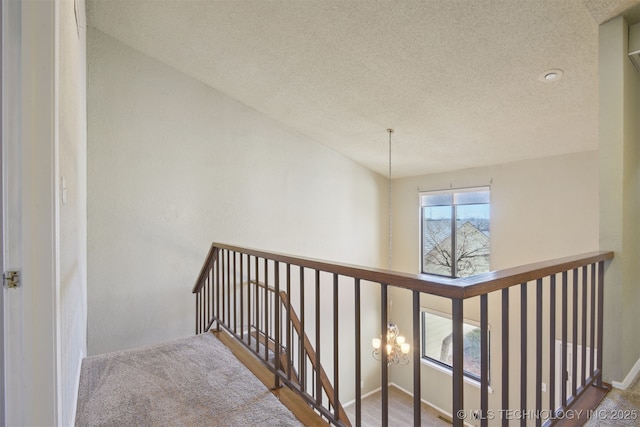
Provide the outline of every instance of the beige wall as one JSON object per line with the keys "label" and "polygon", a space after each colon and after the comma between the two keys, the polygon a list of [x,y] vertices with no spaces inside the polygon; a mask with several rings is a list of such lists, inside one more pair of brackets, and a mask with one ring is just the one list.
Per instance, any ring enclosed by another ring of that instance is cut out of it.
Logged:
{"label": "beige wall", "polygon": [[[491,270],[499,269],[597,250],[598,246],[598,152],[593,151],[574,154],[398,180],[394,181],[394,269],[415,273],[419,271],[419,191],[424,191],[489,185],[491,189]],[[424,364],[421,369],[423,398],[444,410],[451,408],[451,377]],[[500,340],[500,310],[490,308],[500,306],[499,298],[492,295],[489,299],[490,310],[489,323],[491,330],[491,385],[496,392],[490,396],[490,407],[500,407],[500,358],[498,352]],[[408,335],[411,329],[410,312],[411,297],[409,293],[395,290],[393,294],[392,317]],[[412,391],[412,369],[408,367],[393,367],[392,381],[407,390]],[[451,305],[449,300],[423,296],[421,306],[449,313]],[[467,384],[465,388],[465,408],[479,408],[478,388]],[[479,304],[476,298],[465,302],[465,318],[479,322]],[[511,295],[513,309],[510,314],[514,323],[519,321],[519,290],[514,290]],[[512,390],[519,390],[519,366],[513,362],[511,369]],[[519,341],[512,340],[511,355],[519,355]],[[532,331],[535,326],[535,312],[531,307],[528,319]],[[529,302],[534,300],[534,287],[529,286]],[[528,345],[535,349],[534,334],[530,334]],[[530,378],[534,378],[534,372],[530,372]]]}
{"label": "beige wall", "polygon": [[87,227],[86,156],[86,31],[84,1],[77,1],[77,13],[74,9],[74,1],[66,0],[58,2],[59,29],[59,65],[58,80],[59,124],[58,128],[59,184],[60,270],[59,312],[60,328],[62,425],[74,424],[78,382],[82,359],[87,353],[87,312],[86,249]]}
{"label": "beige wall", "polygon": [[605,290],[605,334],[604,371],[605,379],[628,383],[633,379],[632,368],[636,374],[640,371],[640,334],[637,326],[640,322],[640,231],[639,222],[640,208],[640,158],[638,145],[640,140],[640,77],[628,57],[628,27],[623,17],[619,17],[600,26],[599,38],[600,114],[600,248],[615,251],[615,257],[607,272],[607,286]]}
{"label": "beige wall", "polygon": [[416,273],[419,268],[419,191],[424,191],[482,186],[491,186],[491,269],[496,270],[598,249],[598,199],[597,152],[592,151],[568,155],[451,172],[404,179],[394,181],[394,269]]}
{"label": "beige wall", "polygon": [[[386,181],[378,175],[187,76],[128,47],[96,30],[88,31],[88,113],[89,133],[88,156],[88,271],[89,354],[96,354],[159,342],[194,334],[194,298],[190,290],[212,241],[221,242],[369,266],[380,266],[386,254],[384,226]],[[370,315],[377,316],[378,292],[370,292],[365,305],[374,308]],[[348,362],[340,369],[353,372]]]}

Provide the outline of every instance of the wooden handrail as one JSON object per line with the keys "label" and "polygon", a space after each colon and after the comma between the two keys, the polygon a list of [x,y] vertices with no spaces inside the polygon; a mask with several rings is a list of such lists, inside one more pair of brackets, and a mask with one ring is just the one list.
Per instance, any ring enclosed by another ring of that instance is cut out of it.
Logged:
{"label": "wooden handrail", "polygon": [[[301,331],[301,324],[296,312],[292,306],[290,306],[288,296],[286,292],[280,290],[280,299],[285,309],[289,311],[291,323],[299,336],[303,337],[304,349],[305,353],[311,364],[314,370],[319,371],[320,375],[320,380],[322,387],[326,394],[331,405],[336,408],[336,403],[334,397],[334,390],[329,378],[322,366],[317,366],[317,359],[315,350],[310,340],[306,334]],[[271,340],[269,340],[262,334],[252,332],[252,336],[258,337],[263,345],[267,345],[270,350],[275,353],[275,343]],[[339,419],[344,422],[348,427],[352,426],[341,403],[337,402],[339,414]],[[264,289],[269,292],[275,293],[275,289],[268,286],[262,283],[254,281],[249,281],[249,283]],[[288,358],[281,358],[281,361],[286,361],[286,365],[282,368],[285,373],[288,366]]]}
{"label": "wooden handrail", "polygon": [[282,303],[289,312],[292,325],[300,337],[303,336],[304,348],[306,354],[312,365],[315,370],[319,371],[321,383],[331,405],[338,408],[339,418],[345,425],[351,427],[351,424],[341,403],[339,402],[336,403],[334,397],[334,390],[328,376],[322,366],[317,366],[316,362],[317,360],[316,353],[307,335],[301,331],[301,323],[293,307],[289,303],[288,296],[285,291],[280,291],[280,294]]}
{"label": "wooden handrail", "polygon": [[303,257],[297,257],[285,254],[217,243],[213,243],[193,292],[197,293],[203,284],[202,277],[210,261],[210,257],[218,255],[216,249],[223,249],[326,272],[358,278],[364,280],[380,283],[448,298],[465,299],[512,286],[541,277],[547,276],[602,261],[613,259],[614,253],[610,251],[598,251],[510,268],[469,277],[456,279],[424,274],[412,274],[381,269],[364,267]]}
{"label": "wooden handrail", "polygon": [[204,284],[204,276],[208,273],[209,267],[217,259],[219,248],[216,244],[212,244],[205,260],[202,266],[196,282],[192,291],[194,294],[199,292]]}

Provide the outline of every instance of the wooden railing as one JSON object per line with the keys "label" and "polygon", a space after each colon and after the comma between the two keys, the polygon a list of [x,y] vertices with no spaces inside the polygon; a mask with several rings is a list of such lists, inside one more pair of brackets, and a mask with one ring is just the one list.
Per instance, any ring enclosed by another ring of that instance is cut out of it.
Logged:
{"label": "wooden railing", "polygon": [[[307,334],[303,332],[300,320],[294,308],[289,302],[289,297],[285,291],[280,291],[280,297],[279,299],[289,321],[287,323],[293,328],[286,332],[291,335],[291,341],[298,343],[302,346],[303,350],[301,352],[307,360],[311,367],[311,371],[315,377],[320,383],[324,394],[327,398],[331,407],[336,407],[338,411],[339,420],[348,427],[352,426],[341,403],[335,400],[336,396],[331,382],[323,367],[317,364],[318,357],[312,343]],[[276,352],[275,342],[262,333],[257,331],[256,325],[251,325],[249,328],[254,330],[250,333],[253,338],[258,337],[263,346],[267,345],[273,354],[279,354],[281,368],[287,375],[287,379],[294,382],[298,385],[301,385],[300,378],[295,368],[295,364],[293,360],[292,343],[290,342],[285,346],[281,346]],[[246,283],[247,284],[267,291],[267,297],[272,297],[274,293],[273,288],[268,287],[261,283],[251,281]]]}
{"label": "wooden railing", "polygon": [[[461,279],[450,279],[426,275],[416,275],[336,263],[213,243],[193,290],[196,295],[196,333],[202,333],[214,326],[232,334],[259,357],[274,373],[274,387],[285,385],[295,391],[326,420],[337,426],[361,425],[361,389],[364,357],[369,358],[370,348],[362,349],[362,314],[363,288],[369,295],[373,286],[380,303],[379,327],[374,333],[381,338],[381,348],[386,349],[389,287],[409,290],[411,295],[414,426],[421,425],[421,295],[433,295],[450,299],[452,326],[452,373],[451,414],[454,426],[462,426],[465,420],[476,419],[481,426],[509,424],[506,414],[528,414],[518,419],[521,425],[547,425],[575,401],[590,385],[602,386],[603,298],[605,262],[613,258],[613,252],[596,252],[512,268]],[[480,344],[479,407],[464,407],[463,335],[464,301],[474,297],[479,303]],[[500,395],[499,403],[489,404],[489,308],[494,318],[500,318],[500,325],[494,325],[492,360],[500,358],[499,368],[494,367],[492,390]],[[388,426],[389,367],[385,360],[379,362],[381,393],[381,423]],[[355,418],[348,421],[340,402],[342,389],[355,396]],[[519,371],[519,380],[512,380],[511,370]],[[512,390],[513,381],[519,381],[519,390]],[[512,325],[513,317],[519,317],[519,326]],[[348,364],[352,369],[340,370],[341,364]],[[518,343],[518,352],[511,348],[511,343]],[[556,387],[557,373],[561,379]]]}

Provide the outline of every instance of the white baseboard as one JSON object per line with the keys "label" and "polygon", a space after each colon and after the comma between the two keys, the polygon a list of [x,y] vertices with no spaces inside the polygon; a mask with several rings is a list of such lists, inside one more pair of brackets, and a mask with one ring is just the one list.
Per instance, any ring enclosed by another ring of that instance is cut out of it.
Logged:
{"label": "white baseboard", "polygon": [[[429,406],[444,415],[452,419],[452,415],[448,412],[437,406],[421,398],[421,402]],[[393,386],[404,393],[412,397],[413,397],[413,393],[392,382],[388,383],[389,387]],[[377,392],[381,391],[381,387],[379,387],[361,396],[361,400]],[[344,408],[348,407],[351,405],[355,404],[355,399],[343,405]],[[472,427],[473,426],[465,421],[464,425]]]}
{"label": "white baseboard", "polygon": [[[450,418],[448,419],[453,419],[452,414],[449,412],[421,398],[421,402],[429,406],[442,414]],[[392,386],[396,387],[396,388],[412,397],[413,397],[413,393],[392,382],[388,385]],[[473,425],[468,423],[466,420],[464,423],[465,426],[473,427]]]}
{"label": "white baseboard", "polygon": [[634,381],[640,373],[640,359],[638,359],[623,381],[622,382],[612,381],[612,386],[618,389],[625,390],[631,386]]}
{"label": "white baseboard", "polygon": [[72,417],[71,420],[74,424],[76,418],[78,399],[79,388],[80,384],[81,370],[84,357],[84,351],[81,349],[79,353],[79,360],[78,360],[76,376],[75,381],[75,391],[73,397]]}
{"label": "white baseboard", "polygon": [[[381,391],[382,387],[379,387],[361,396],[361,399],[363,399],[378,392],[379,391]],[[345,408],[354,404],[355,404],[355,399],[352,400],[348,402],[343,405],[343,408]]]}

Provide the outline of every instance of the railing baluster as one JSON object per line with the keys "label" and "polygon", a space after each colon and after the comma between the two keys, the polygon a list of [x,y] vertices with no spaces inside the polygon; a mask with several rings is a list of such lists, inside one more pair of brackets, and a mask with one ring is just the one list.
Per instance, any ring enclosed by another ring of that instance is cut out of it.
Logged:
{"label": "railing baluster", "polygon": [[[527,283],[521,283],[521,329],[520,334],[521,338],[520,342],[521,346],[520,377],[520,407],[523,413],[525,413],[527,406],[527,338],[528,340],[527,331]],[[526,427],[526,418],[521,416],[521,426]]]}
{"label": "railing baluster", "polygon": [[210,319],[208,309],[208,292],[206,284],[204,285],[202,289],[202,321],[201,328],[202,332],[205,332],[206,326]]}
{"label": "railing baluster", "polygon": [[227,273],[228,269],[226,267],[227,265],[225,261],[228,250],[223,250],[221,253],[221,258],[220,262],[222,271],[222,279],[221,283],[222,293],[222,314],[220,320],[224,323],[226,323],[226,314],[227,312],[226,307],[227,303],[226,292],[226,281]]}
{"label": "railing baluster", "polygon": [[268,259],[264,257],[264,285],[263,289],[264,315],[264,352],[264,360],[268,362],[269,358],[268,352],[269,350],[268,345],[270,337],[269,328],[269,299],[268,290],[269,284],[268,263]]}
{"label": "railing baluster", "polygon": [[226,325],[230,333],[234,332],[232,326],[233,320],[233,308],[232,301],[233,297],[232,286],[232,280],[233,268],[231,263],[232,255],[232,251],[228,251],[227,254],[226,265],[227,263],[227,277],[226,281],[227,297],[227,314]]}
{"label": "railing baluster", "polygon": [[199,293],[196,293],[196,334],[200,334],[200,322],[201,324],[200,306],[201,292],[197,292]]}
{"label": "railing baluster", "polygon": [[[537,414],[540,414],[542,409],[542,391],[541,387],[542,381],[542,333],[543,311],[543,287],[542,278],[536,280],[536,368],[535,397]],[[541,426],[542,418],[540,417],[535,417],[537,427]]]}
{"label": "railing baluster", "polygon": [[561,376],[561,400],[562,408],[566,408],[567,404],[567,374],[568,376],[567,367],[567,353],[568,331],[567,321],[568,313],[567,315],[568,303],[568,281],[567,270],[562,273],[562,319],[561,358],[562,369]]}
{"label": "railing baluster", "polygon": [[[209,316],[206,320],[207,324],[212,325],[213,320],[217,319],[216,306],[215,307],[217,297],[215,294],[215,273],[212,264],[210,272],[207,276],[208,284],[208,296],[206,301],[207,307],[208,305]],[[219,330],[217,325],[215,329]]]}
{"label": "railing baluster", "polygon": [[596,377],[596,387],[602,387],[602,378],[603,356],[603,320],[604,318],[603,313],[604,305],[603,301],[604,293],[604,261],[599,261],[598,264],[598,322],[597,331],[598,339],[597,343],[598,347],[597,354],[597,369],[598,373]]}
{"label": "railing baluster", "polygon": [[388,427],[388,363],[386,358],[388,311],[388,290],[386,284],[381,284],[381,322],[380,326],[381,340],[381,345],[380,349],[381,357],[381,385],[382,407],[382,427]]}
{"label": "railing baluster", "polygon": [[225,251],[221,249],[220,253],[220,257],[218,263],[218,270],[219,274],[218,281],[218,287],[219,295],[217,295],[221,302],[220,307],[220,311],[217,313],[219,322],[224,323],[225,315],[226,312],[225,307],[225,275],[226,275],[224,259]]}
{"label": "railing baluster", "polygon": [[210,323],[213,317],[213,306],[212,308],[213,292],[212,285],[210,280],[205,280],[205,284],[203,287],[202,301],[203,305],[203,319],[202,332],[208,332],[207,327]]}
{"label": "railing baluster", "polygon": [[413,289],[412,294],[413,333],[413,381],[414,427],[419,427],[421,423],[421,351],[418,343],[421,343],[420,334],[420,292]]}
{"label": "railing baluster", "polygon": [[[321,341],[320,320],[321,322],[320,309],[320,271],[315,269],[315,314],[316,318],[315,320],[316,346],[315,350],[316,362],[316,367],[320,367]],[[320,378],[320,373],[319,369],[316,369],[314,378],[315,382],[316,403],[321,404],[322,402],[322,386]]]}
{"label": "railing baluster", "polygon": [[252,289],[251,282],[252,284],[251,265],[251,255],[247,254],[247,343],[250,349],[251,347],[251,330],[253,322],[252,319]]}
{"label": "railing baluster", "polygon": [[[215,276],[212,271],[212,274],[209,280],[205,304],[207,305],[207,314],[205,319],[205,328],[204,332],[208,332],[207,327],[208,325],[212,325],[212,322],[215,318],[216,324],[220,323],[219,313],[216,313],[216,306],[215,306],[218,296],[219,295],[215,295]],[[219,330],[217,326],[216,325],[216,330]]]}
{"label": "railing baluster", "polygon": [[274,269],[274,313],[275,323],[274,327],[275,337],[274,336],[275,342],[274,360],[275,366],[275,388],[280,388],[280,380],[279,371],[281,370],[280,361],[280,347],[281,339],[280,335],[281,331],[280,302],[280,269],[279,262],[275,260]]}
{"label": "railing baluster", "polygon": [[291,313],[292,308],[291,293],[291,266],[288,262],[286,265],[286,303],[287,307],[286,318],[286,346],[287,368],[287,379],[291,382],[291,378],[293,359],[293,355],[291,350],[292,346],[292,336]]}
{"label": "railing baluster", "polygon": [[240,303],[240,323],[239,327],[240,331],[240,335],[244,340],[244,296],[243,298],[244,292],[244,263],[243,265],[244,255],[240,252],[239,266],[240,272],[239,270],[240,280],[240,297],[239,295]]}
{"label": "railing baluster", "polygon": [[231,326],[231,268],[230,261],[231,255],[229,249],[226,252],[226,284],[225,284],[228,297],[226,298],[227,306],[226,316],[225,320],[225,324],[229,327]]}
{"label": "railing baluster", "polygon": [[[509,322],[509,288],[502,289],[502,321],[501,325],[502,341],[502,397],[501,395],[502,403],[502,411],[506,411],[510,409],[509,404]],[[505,417],[501,417],[503,427],[508,426],[508,419]]]}
{"label": "railing baluster", "polygon": [[300,332],[298,336],[299,340],[298,350],[299,348],[299,375],[301,387],[307,393],[307,377],[306,373],[307,365],[305,354],[304,339],[306,335],[305,324],[305,290],[304,267],[300,267],[300,292],[299,296],[300,300]]}
{"label": "railing baluster", "polygon": [[333,388],[334,394],[333,398],[335,415],[336,419],[340,419],[339,403],[339,334],[338,289],[338,275],[334,273],[333,278],[333,347],[334,379]]}
{"label": "railing baluster", "polygon": [[[216,294],[217,275],[218,261],[216,260],[210,267],[210,273],[208,274],[209,282],[208,296],[205,297],[204,288],[202,296],[203,297],[202,304],[201,313],[203,317],[201,325],[201,332],[206,332],[205,330],[206,324],[211,320],[206,318],[207,316],[204,312],[205,308],[205,304],[208,308],[210,313],[211,318],[215,319],[218,313],[217,310],[217,306],[219,298]],[[217,331],[217,325],[216,328]]]}
{"label": "railing baluster", "polygon": [[221,276],[220,266],[222,259],[222,252],[220,249],[218,252],[218,258],[215,264],[216,268],[215,279],[215,290],[214,294],[215,304],[216,309],[215,310],[214,316],[216,320],[216,329],[219,333],[220,329],[221,317],[221,306],[222,302],[221,293],[221,285],[220,274]]}
{"label": "railing baluster", "polygon": [[453,394],[452,398],[453,404],[453,427],[462,427],[464,420],[464,404],[463,387],[464,383],[463,378],[463,365],[464,361],[463,356],[463,299],[452,298],[452,333],[453,337],[452,342],[452,368]]}
{"label": "railing baluster", "polygon": [[260,297],[259,276],[260,278],[259,269],[259,259],[256,255],[255,260],[255,281],[254,285],[255,293],[255,299],[254,303],[255,313],[255,331],[256,329],[255,344],[256,348],[255,352],[259,357],[260,351],[259,345],[260,343],[260,335],[261,331],[260,324],[261,319],[260,316]]}
{"label": "railing baluster", "polygon": [[549,335],[549,407],[552,414],[557,409],[555,406],[555,391],[556,393],[555,383],[556,375],[555,370],[556,346],[555,342],[556,332],[556,275],[554,274],[550,276],[550,295],[549,308],[550,312]]}
{"label": "railing baluster", "polygon": [[582,387],[585,387],[587,382],[586,367],[587,341],[587,277],[588,271],[587,266],[583,266],[582,271],[582,290],[581,294],[582,308],[581,310],[582,314],[582,325],[581,329],[582,335],[582,341],[581,370],[581,381]]}
{"label": "railing baluster", "polygon": [[237,315],[238,313],[237,304],[237,253],[235,250],[233,253],[233,318],[233,331],[235,336],[237,333]]}
{"label": "railing baluster", "polygon": [[578,269],[574,269],[573,272],[572,311],[572,371],[571,394],[572,398],[576,396],[577,392],[577,369],[578,351],[577,347],[578,343]]}
{"label": "railing baluster", "polygon": [[480,352],[481,362],[480,371],[481,415],[481,426],[484,427],[488,426],[488,384],[489,362],[488,321],[488,294],[484,294],[480,296],[480,330],[481,334],[480,341]]}
{"label": "railing baluster", "polygon": [[591,267],[591,304],[590,321],[590,343],[591,347],[590,356],[590,377],[593,377],[595,370],[595,357],[594,357],[596,346],[595,340],[596,318],[596,264],[592,262]]}
{"label": "railing baluster", "polygon": [[356,427],[361,427],[362,423],[361,416],[361,401],[362,397],[361,384],[362,380],[361,363],[361,298],[360,279],[356,278],[354,280],[355,321],[355,363],[356,369],[355,388],[356,398],[355,396],[356,416]]}

